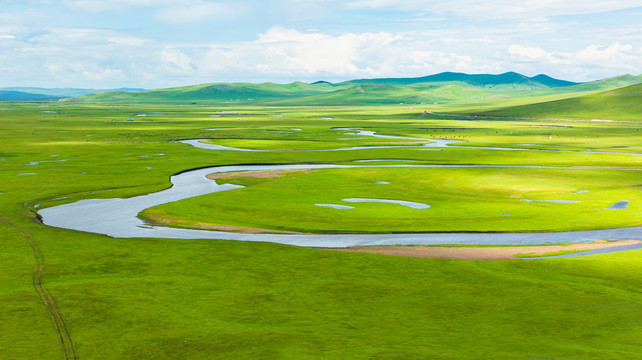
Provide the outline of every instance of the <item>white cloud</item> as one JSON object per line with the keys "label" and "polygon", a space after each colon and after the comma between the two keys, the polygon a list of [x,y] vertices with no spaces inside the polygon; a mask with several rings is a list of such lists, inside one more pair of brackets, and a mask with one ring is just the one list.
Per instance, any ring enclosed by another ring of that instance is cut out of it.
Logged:
{"label": "white cloud", "polygon": [[50,86],[55,87],[61,86],[100,87],[102,83],[107,86],[125,84],[135,77],[130,74],[132,63],[144,63],[152,45],[148,40],[115,31],[77,28],[53,28],[35,34],[23,33],[16,34],[15,39],[7,40],[9,46],[3,46],[4,41],[0,38],[0,68],[14,70],[5,72],[3,78],[5,84],[13,82],[18,85]]}
{"label": "white cloud", "polygon": [[119,69],[101,68],[103,69],[85,70],[82,73],[84,78],[89,80],[103,83],[108,82],[121,81],[125,79],[126,77],[123,71]]}
{"label": "white cloud", "polygon": [[244,45],[266,58],[259,60],[262,64],[263,71],[271,71],[293,75],[334,74],[340,76],[359,73],[367,73],[372,69],[375,62],[382,62],[382,52],[388,52],[401,37],[386,32],[355,34],[350,33],[338,36],[331,36],[317,32],[313,33],[302,33],[295,30],[275,27],[260,35],[258,40]]}
{"label": "white cloud", "polygon": [[203,67],[214,71],[224,69],[232,69],[239,71],[244,68],[251,69],[262,74],[278,74],[291,77],[300,76],[316,76],[331,74],[335,76],[343,76],[355,74],[364,74],[372,72],[377,62],[384,64],[380,51],[388,53],[401,37],[386,33],[347,34],[338,36],[331,36],[317,32],[311,33],[303,33],[296,30],[279,27],[275,27],[259,35],[256,41],[224,45],[220,44],[213,45],[206,56],[206,63]]}
{"label": "white cloud", "polygon": [[626,67],[642,69],[642,53],[641,49],[634,49],[632,45],[628,44],[623,45],[618,42],[616,42],[607,47],[600,47],[596,45],[592,45],[584,49],[577,52],[576,56],[579,61],[586,64],[590,64],[608,67]]}
{"label": "white cloud", "polygon": [[44,68],[48,71],[50,76],[58,80],[63,79],[71,74],[81,77],[85,82],[110,83],[117,83],[126,79],[126,76],[123,70],[119,69],[115,69],[108,66],[104,67],[99,66],[93,62],[79,61],[70,61],[66,63],[61,62],[48,62],[44,64]]}
{"label": "white cloud", "polygon": [[522,68],[528,69],[549,68],[556,73],[579,78],[581,80],[612,76],[616,74],[629,73],[638,74],[642,72],[642,48],[637,48],[629,44],[622,44],[617,41],[608,46],[591,45],[579,50],[563,52],[557,51],[548,51],[538,47],[530,47],[514,44],[509,47],[508,52],[517,63],[523,63]]}
{"label": "white cloud", "polygon": [[557,51],[549,52],[539,47],[528,47],[517,44],[514,44],[509,47],[508,52],[516,60],[520,62],[528,62],[532,63],[543,62],[560,65],[563,64],[570,64],[572,61],[570,54]]}
{"label": "white cloud", "polygon": [[595,45],[591,45],[575,52],[550,52],[538,47],[527,47],[516,44],[510,46],[508,52],[519,60],[527,62],[541,62],[555,64],[564,64],[578,66],[588,65],[595,66],[617,68],[642,69],[642,53],[642,49],[637,49],[629,44],[620,44],[620,42],[615,42],[607,47]]}
{"label": "white cloud", "polygon": [[167,68],[171,70],[176,70],[184,72],[196,69],[195,68],[189,56],[177,49],[173,48],[164,48],[161,53],[161,58]]}
{"label": "white cloud", "polygon": [[482,72],[496,72],[503,69],[493,61],[460,53],[454,50],[440,50],[429,41],[421,40],[385,32],[377,33],[348,34],[333,36],[318,32],[306,33],[280,27],[275,27],[259,35],[257,40],[232,44],[212,44],[205,57],[191,56],[199,69],[211,77],[245,73],[253,81],[269,78],[275,78],[297,80],[338,80],[365,77],[410,76],[420,76],[443,71]]}

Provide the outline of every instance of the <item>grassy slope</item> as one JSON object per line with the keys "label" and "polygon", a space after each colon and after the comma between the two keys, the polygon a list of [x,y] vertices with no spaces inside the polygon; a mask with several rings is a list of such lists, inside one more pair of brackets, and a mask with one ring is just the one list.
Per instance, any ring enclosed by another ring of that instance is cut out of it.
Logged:
{"label": "grassy slope", "polygon": [[591,91],[608,90],[616,88],[628,86],[637,84],[642,83],[642,75],[634,76],[627,74],[585,83],[580,84],[563,88],[559,88],[558,90],[563,91]]}
{"label": "grassy slope", "polygon": [[489,114],[516,116],[549,116],[562,117],[585,118],[626,119],[640,119],[640,113],[642,113],[642,84],[637,84],[596,94],[561,100],[550,102],[507,108],[491,112]]}
{"label": "grassy slope", "polygon": [[528,91],[516,91],[511,94],[516,97],[527,96],[537,96],[574,93],[580,94],[588,92],[592,92],[605,91],[613,89],[642,83],[642,75],[637,76],[627,75],[622,75],[613,77],[569,86],[557,87]]}
{"label": "grassy slope", "polygon": [[262,104],[269,105],[283,105],[288,106],[292,105],[337,106],[357,106],[383,104],[410,104],[463,101],[471,101],[485,99],[496,96],[496,94],[480,89],[456,85],[449,85],[433,87],[398,86],[384,85],[357,85],[344,90],[318,95],[266,101]]}
{"label": "grassy slope", "polygon": [[[240,162],[344,161],[386,153],[289,154],[214,153],[167,141],[212,136],[204,127],[239,127],[238,113],[243,114],[242,130],[228,132],[231,136],[274,138],[277,134],[260,130],[299,127],[305,131],[330,137],[329,127],[388,124],[402,134],[405,127],[391,124],[417,121],[416,112],[401,108],[349,109],[239,109],[218,119],[208,116],[218,110],[199,107],[86,106],[62,104],[35,105],[5,104],[0,123],[3,146],[0,150],[0,213],[13,225],[30,234],[39,243],[45,256],[45,281],[69,327],[79,359],[116,359],[157,358],[180,359],[373,359],[532,359],[641,359],[640,333],[642,322],[640,284],[642,251],[564,260],[482,262],[400,258],[367,254],[350,254],[261,243],[185,240],[119,239],[46,227],[34,221],[35,205],[44,206],[86,198],[128,196],[159,190],[169,185],[168,176],[189,167]],[[17,231],[1,222],[0,321],[0,359],[59,359],[63,357],[51,321],[31,286],[33,253],[26,239]],[[123,121],[130,113],[158,113],[133,122]],[[59,159],[64,161],[28,165],[33,161]],[[285,118],[273,118],[260,114],[283,113]],[[43,114],[37,110],[56,110],[59,114]],[[319,120],[320,116],[334,116],[335,120]]]}

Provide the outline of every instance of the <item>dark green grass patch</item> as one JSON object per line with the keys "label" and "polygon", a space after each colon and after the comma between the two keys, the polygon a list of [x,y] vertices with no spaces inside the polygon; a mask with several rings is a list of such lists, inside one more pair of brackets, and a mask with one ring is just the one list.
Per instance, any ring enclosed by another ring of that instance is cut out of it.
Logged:
{"label": "dark green grass patch", "polygon": [[[93,358],[162,357],[202,359],[221,358],[281,358],[328,359],[345,357],[359,359],[396,355],[408,358],[455,358],[523,359],[537,357],[591,359],[637,358],[639,349],[636,337],[642,315],[635,309],[640,300],[638,292],[639,252],[567,261],[531,261],[481,262],[399,258],[364,254],[346,254],[276,245],[210,241],[128,240],[101,240],[85,239],[85,247],[93,249],[93,254],[78,250],[63,255],[77,263],[50,280],[51,286],[57,290],[79,345],[78,354]],[[618,264],[618,271],[612,271],[614,261]]]}

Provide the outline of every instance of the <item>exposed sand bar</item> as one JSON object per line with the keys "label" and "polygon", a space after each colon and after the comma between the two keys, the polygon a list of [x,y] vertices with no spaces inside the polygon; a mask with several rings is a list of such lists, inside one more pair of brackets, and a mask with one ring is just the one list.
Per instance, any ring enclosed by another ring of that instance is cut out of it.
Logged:
{"label": "exposed sand bar", "polygon": [[[518,254],[533,256],[564,251],[584,251],[611,248],[615,248],[630,245],[641,244],[642,241],[636,240],[623,240],[625,241],[601,242],[586,244],[556,245],[528,246],[488,247],[450,247],[428,246],[363,246],[340,249],[340,251],[355,252],[373,253],[397,256],[416,257],[437,258],[471,260],[500,260],[515,259]],[[574,255],[580,255],[583,253],[574,253]]]}

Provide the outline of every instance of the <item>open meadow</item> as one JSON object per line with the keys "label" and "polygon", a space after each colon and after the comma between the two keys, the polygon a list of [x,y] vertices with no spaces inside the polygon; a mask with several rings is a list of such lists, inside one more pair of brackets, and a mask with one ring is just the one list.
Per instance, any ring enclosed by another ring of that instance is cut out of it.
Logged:
{"label": "open meadow", "polygon": [[[287,170],[219,172],[212,177],[216,183],[238,185],[234,190],[202,194],[146,208],[139,214],[149,228],[225,230],[234,233],[372,234],[429,233],[467,233],[474,244],[476,234],[546,233],[641,226],[642,211],[642,144],[640,140],[639,86],[572,98],[567,94],[545,97],[554,103],[535,104],[542,98],[499,99],[462,104],[404,104],[341,106],[293,106],[226,104],[162,104],[55,102],[0,102],[0,265],[0,359],[602,359],[642,359],[642,250],[554,259],[483,261],[404,257],[277,244],[260,240],[170,239],[152,236],[126,238],[44,225],[41,211],[87,199],[131,198],[171,188],[170,177],[194,169],[225,166],[296,165],[302,168]],[[407,201],[420,208],[380,200]],[[200,138],[199,147],[181,141]],[[616,99],[615,110],[607,105],[610,98]]]}

